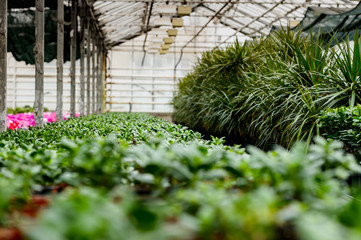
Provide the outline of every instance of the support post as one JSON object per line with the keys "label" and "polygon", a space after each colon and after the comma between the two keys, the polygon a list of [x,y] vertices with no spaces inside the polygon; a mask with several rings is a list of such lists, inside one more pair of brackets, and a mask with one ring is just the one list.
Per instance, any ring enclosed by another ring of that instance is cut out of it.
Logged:
{"label": "support post", "polygon": [[12,85],[13,89],[12,94],[13,92],[12,108],[15,109],[16,107],[16,91],[17,93],[16,89],[17,73],[17,62],[15,59],[13,66]]}
{"label": "support post", "polygon": [[85,45],[84,40],[85,42],[85,37],[84,32],[85,34],[84,27],[84,13],[83,4],[82,0],[79,0],[79,4],[80,10],[79,15],[80,13],[80,25],[81,31],[80,36],[81,34],[80,45],[80,115],[84,117],[85,109]]}
{"label": "support post", "polygon": [[36,10],[35,11],[35,45],[34,49],[35,65],[35,103],[34,110],[35,126],[43,126],[43,115],[44,93],[44,0],[36,0],[35,5]]}
{"label": "support post", "polygon": [[97,60],[96,69],[97,73],[96,86],[96,113],[98,114],[100,113],[99,109],[99,105],[100,99],[99,101],[100,95],[100,86],[99,88],[100,79],[101,75],[100,77],[101,72],[100,69],[100,64],[101,48],[98,40],[97,45]]}
{"label": "support post", "polygon": [[97,112],[98,114],[102,113],[102,88],[103,70],[103,49],[101,45],[99,46],[98,69],[98,74],[97,99]]}
{"label": "support post", "polygon": [[86,47],[87,53],[86,51],[87,55],[87,103],[86,114],[89,115],[90,113],[90,87],[91,89],[90,82],[90,74],[91,76],[90,67],[90,60],[91,54],[90,47],[91,41],[90,43],[91,38],[90,27],[90,19],[88,19],[87,24],[87,49]]}
{"label": "support post", "polygon": [[96,109],[96,100],[95,96],[96,86],[96,78],[97,74],[96,67],[96,44],[93,37],[92,42],[92,113],[95,113]]}
{"label": "support post", "polygon": [[76,44],[77,24],[77,0],[72,0],[71,9],[71,61],[71,68],[70,72],[71,78],[71,94],[70,115],[71,117],[75,117],[75,106],[76,102],[75,98],[76,92]]}
{"label": "support post", "polygon": [[5,131],[6,131],[7,127],[7,107],[6,96],[7,90],[7,0],[0,0],[0,132]]}
{"label": "support post", "polygon": [[57,121],[62,121],[63,119],[63,69],[64,47],[64,5],[63,0],[58,0],[57,11],[57,98],[56,117]]}
{"label": "support post", "polygon": [[106,87],[107,69],[107,60],[106,56],[107,56],[105,48],[102,49],[104,49],[102,53],[102,73],[101,90],[101,111],[102,113],[105,111],[106,107],[106,93],[105,95]]}

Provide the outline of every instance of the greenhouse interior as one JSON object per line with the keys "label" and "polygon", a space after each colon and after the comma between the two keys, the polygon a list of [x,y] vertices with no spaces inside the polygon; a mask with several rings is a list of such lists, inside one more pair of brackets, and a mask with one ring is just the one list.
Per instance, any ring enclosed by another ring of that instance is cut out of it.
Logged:
{"label": "greenhouse interior", "polygon": [[82,0],[0,0],[0,240],[265,240],[361,240],[361,84],[361,2],[355,0]]}

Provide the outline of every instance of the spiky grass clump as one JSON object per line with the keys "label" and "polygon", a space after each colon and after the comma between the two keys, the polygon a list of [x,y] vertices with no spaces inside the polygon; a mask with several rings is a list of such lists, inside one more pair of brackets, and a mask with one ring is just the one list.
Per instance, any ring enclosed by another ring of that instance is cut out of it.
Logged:
{"label": "spiky grass clump", "polygon": [[224,49],[217,49],[204,53],[195,66],[193,71],[179,83],[179,92],[174,100],[176,120],[193,128],[213,134],[220,135],[226,135],[236,141],[251,143],[260,146],[268,146],[274,144],[280,144],[289,148],[296,140],[304,140],[310,142],[313,136],[318,134],[317,121],[320,112],[328,108],[348,105],[352,106],[361,100],[361,39],[355,34],[353,47],[348,39],[344,44],[338,44],[333,47],[309,36],[285,30],[276,33],[265,39],[242,44],[238,42]]}

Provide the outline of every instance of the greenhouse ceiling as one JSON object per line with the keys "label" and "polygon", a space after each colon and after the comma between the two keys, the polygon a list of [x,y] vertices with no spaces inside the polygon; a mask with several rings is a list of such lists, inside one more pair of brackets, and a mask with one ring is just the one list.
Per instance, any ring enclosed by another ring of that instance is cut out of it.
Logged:
{"label": "greenhouse ceiling", "polygon": [[[353,9],[360,1],[324,0],[211,0],[172,0],[168,1],[164,0],[86,0],[87,4],[92,7],[93,17],[98,21],[98,29],[101,29],[106,48],[109,49],[115,46],[122,44],[139,36],[144,35],[142,39],[143,43],[143,50],[151,44],[146,34],[156,31],[161,31],[172,27],[169,18],[180,17],[176,9],[179,6],[191,6],[191,14],[186,16],[181,16],[184,22],[184,27],[191,27],[196,30],[181,32],[182,35],[188,37],[181,45],[193,41],[205,28],[211,28],[213,23],[220,25],[234,31],[226,39],[221,38],[214,44],[219,45],[228,41],[232,36],[254,38],[268,34],[273,25],[280,25],[284,26],[296,23],[302,20],[308,7],[315,7],[345,9]],[[193,21],[186,20],[190,18],[197,19],[204,19],[199,21],[196,26]],[[186,25],[192,22],[191,26]]]}

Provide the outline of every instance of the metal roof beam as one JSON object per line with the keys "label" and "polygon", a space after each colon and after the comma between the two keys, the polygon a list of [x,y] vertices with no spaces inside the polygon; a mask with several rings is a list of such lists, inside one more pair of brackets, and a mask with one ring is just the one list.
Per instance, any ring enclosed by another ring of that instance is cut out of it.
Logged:
{"label": "metal roof beam", "polygon": [[[231,2],[233,1],[230,0],[222,6],[214,15],[213,17],[209,19],[209,21],[205,24],[203,28],[202,28],[196,33],[192,39],[191,39],[182,47],[180,56],[176,64],[175,63],[174,71],[174,75],[176,74],[176,70],[181,60],[183,55],[183,51],[187,46],[190,43],[195,39],[196,39],[199,34],[205,29],[212,20],[220,14],[222,15],[221,13],[224,8],[229,4],[231,4],[232,7],[235,3],[234,1],[232,4]],[[227,12],[229,9],[231,8],[227,8]],[[223,12],[223,13],[224,14],[226,11]]]}
{"label": "metal roof beam", "polygon": [[[220,23],[236,31],[237,31],[237,27],[230,24],[223,20],[220,20]],[[199,6],[205,8],[210,11],[215,12],[213,9],[207,7],[207,6],[201,5],[203,6]],[[237,23],[237,24],[243,26],[241,25],[246,25],[242,23],[235,20],[231,18],[231,20]],[[241,31],[239,32],[245,35],[247,35],[249,34],[243,31]],[[222,16],[228,18],[228,16],[224,15]]]}
{"label": "metal roof beam", "polygon": [[[139,11],[133,11],[132,13],[128,14],[118,13],[110,14],[106,14],[106,16],[110,16],[123,17],[127,16],[132,17],[141,17],[145,14],[143,13],[136,13]],[[203,14],[201,15],[190,15],[190,17],[205,18],[211,17],[214,15],[212,14]],[[250,15],[252,14],[243,15],[239,14],[235,17],[240,18],[245,17],[249,17],[254,18],[252,17],[257,17],[260,15]],[[266,16],[263,18],[275,19],[275,17],[267,16]],[[225,15],[222,17],[231,18],[233,17]],[[299,17],[297,18],[301,19],[304,17]]]}
{"label": "metal roof beam", "polygon": [[[283,4],[288,5],[295,5],[297,4],[302,6],[313,4],[328,4],[332,6],[344,6],[357,5],[354,3],[358,1],[345,1],[339,2],[334,0],[329,2],[321,1],[323,0],[312,0],[308,1],[304,0],[288,0]],[[273,0],[243,0],[245,1],[240,1],[239,4],[273,4],[276,2]],[[95,2],[112,2],[117,3],[121,2],[126,3],[124,2],[135,3],[142,3],[149,2],[149,3],[153,0],[98,0]],[[185,2],[190,3],[206,3],[223,4],[229,2],[225,0],[190,0]],[[183,4],[185,0],[173,0],[170,2],[174,3],[179,3]],[[158,3],[168,3],[171,1],[167,0],[157,0]]]}
{"label": "metal roof beam", "polygon": [[254,19],[249,23],[247,25],[243,26],[238,29],[237,30],[234,34],[228,37],[228,38],[217,45],[216,48],[220,46],[221,44],[225,43],[232,37],[236,35],[238,31],[241,31],[247,28],[253,23],[257,21],[264,16],[270,12],[274,9],[281,4],[287,0],[282,0],[278,2],[271,8],[269,9],[268,10],[258,17]]}
{"label": "metal roof beam", "polygon": [[[284,18],[280,17],[274,20],[269,24],[259,29],[259,31],[260,31],[266,28],[267,27],[271,27],[275,23],[280,20]],[[286,15],[290,14],[300,8],[300,6],[296,6],[293,8],[284,15],[288,16]],[[256,33],[254,32],[252,33],[250,34],[252,34]]]}
{"label": "metal roof beam", "polygon": [[100,27],[99,26],[98,20],[95,16],[94,12],[93,5],[94,2],[91,0],[85,0],[86,6],[87,4],[86,11],[88,12],[87,14],[90,18],[92,22],[92,24],[100,39],[104,39],[104,35]]}
{"label": "metal roof beam", "polygon": [[[143,8],[139,8],[141,9],[137,9],[131,12],[135,13],[139,13],[137,16],[136,14],[132,15],[134,14],[128,14],[130,13],[126,14],[127,13],[123,14],[112,14],[100,15],[98,18],[100,22],[105,22],[109,19],[117,18],[128,17],[139,17],[143,15],[144,15],[144,11]],[[139,12],[140,12],[142,13],[140,14]]]}
{"label": "metal roof beam", "polygon": [[154,2],[154,0],[153,0],[150,5],[149,9],[149,13],[148,13],[146,25],[145,29],[143,29],[143,31],[145,34],[145,36],[142,48],[144,53],[143,56],[142,62],[142,66],[144,65],[145,55],[146,57],[146,52],[145,47],[148,35],[148,32],[150,20],[152,13]]}
{"label": "metal roof beam", "polygon": [[133,17],[129,18],[124,17],[122,18],[113,18],[107,22],[105,21],[100,21],[100,27],[112,26],[118,24],[116,23],[122,22],[123,24],[127,24],[132,22],[140,18]]}
{"label": "metal roof beam", "polygon": [[[220,18],[219,22],[223,26],[235,30],[234,34],[228,37],[223,43],[228,41],[232,37],[239,33],[247,36],[254,37],[259,33],[268,33],[268,28],[274,24],[284,20],[291,19],[301,20],[303,12],[307,6],[329,6],[343,8],[345,7],[350,8],[354,7],[359,3],[355,1],[327,0],[246,0],[187,0],[186,3],[192,6],[193,9],[199,9],[201,14],[188,16],[191,18],[213,18],[215,12],[225,4],[232,4],[226,11],[221,12],[216,16]],[[101,39],[106,39],[107,48],[115,46],[149,31],[156,26],[151,21],[147,23],[147,10],[144,10],[144,6],[148,3],[148,5],[153,1],[155,6],[163,4],[183,5],[185,0],[86,0],[88,6],[91,10],[96,23],[96,31],[100,32]],[[206,27],[197,26],[189,26],[195,28],[195,32],[200,27],[201,31]],[[197,36],[193,35],[192,42]],[[213,26],[215,28],[220,26]],[[153,16],[157,13],[153,13]]]}

